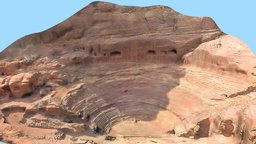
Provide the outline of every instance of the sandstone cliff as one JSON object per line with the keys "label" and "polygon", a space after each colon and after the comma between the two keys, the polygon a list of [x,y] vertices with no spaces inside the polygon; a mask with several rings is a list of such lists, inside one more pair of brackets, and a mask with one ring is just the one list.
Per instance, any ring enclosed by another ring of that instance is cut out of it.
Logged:
{"label": "sandstone cliff", "polygon": [[28,143],[114,143],[191,143],[200,144],[209,143],[252,144],[256,142],[255,123],[256,70],[256,58],[249,48],[241,41],[222,32],[211,18],[205,17],[192,17],[183,15],[166,6],[138,7],[121,6],[104,2],[94,2],[63,22],[45,31],[27,36],[18,40],[4,50],[0,55],[0,136],[3,140],[21,144]]}

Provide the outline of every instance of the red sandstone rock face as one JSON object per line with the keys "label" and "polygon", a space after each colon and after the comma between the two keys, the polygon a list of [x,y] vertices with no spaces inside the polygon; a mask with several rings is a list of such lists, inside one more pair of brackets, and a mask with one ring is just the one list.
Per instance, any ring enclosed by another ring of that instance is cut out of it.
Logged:
{"label": "red sandstone rock face", "polygon": [[2,75],[9,75],[15,73],[17,70],[18,69],[21,67],[21,62],[17,61],[7,62],[3,61],[5,62],[1,62],[0,67],[1,76]]}
{"label": "red sandstone rock face", "polygon": [[167,7],[162,6],[142,7],[129,7],[95,1],[65,21],[43,32],[27,36],[15,42],[0,54],[0,138],[22,144],[29,143],[88,143],[109,143],[113,144],[128,143],[158,143],[217,144],[221,143],[230,144],[246,144],[255,143],[255,112],[254,108],[256,91],[256,59],[249,48],[241,41],[231,36],[223,34],[211,18],[185,16]]}
{"label": "red sandstone rock face", "polygon": [[40,87],[45,84],[46,79],[47,78],[39,73],[21,73],[19,74],[7,77],[3,79],[1,79],[1,86],[0,86],[2,93],[2,95],[12,94],[14,96],[19,98],[25,96],[23,95],[31,94],[36,87]]}
{"label": "red sandstone rock face", "polygon": [[[215,38],[221,34],[221,32],[215,23],[211,18],[203,17],[202,18],[185,16],[167,7],[159,6],[143,8],[137,7],[127,7],[115,5],[108,3],[92,3],[65,21],[44,32],[27,36],[15,42],[1,53],[1,57],[23,57],[29,53],[33,53],[64,59],[71,56],[70,63],[114,62],[126,61],[163,62],[174,62],[179,60],[183,55],[197,47],[201,43]],[[14,48],[16,52],[15,55],[13,52]]]}
{"label": "red sandstone rock face", "polygon": [[192,52],[189,53],[184,56],[184,64],[196,66],[205,69],[218,71],[219,73],[223,73],[227,72],[239,74],[250,75],[254,76],[256,61],[255,57],[251,50],[244,43],[237,39],[231,36],[227,35],[225,35],[215,40],[208,42],[202,44],[198,47]]}
{"label": "red sandstone rock face", "polygon": [[31,80],[33,75],[29,73],[23,73],[16,75],[12,77],[11,78],[9,82],[10,89],[14,96],[19,97],[21,97],[26,94],[30,94],[32,91],[32,84]]}

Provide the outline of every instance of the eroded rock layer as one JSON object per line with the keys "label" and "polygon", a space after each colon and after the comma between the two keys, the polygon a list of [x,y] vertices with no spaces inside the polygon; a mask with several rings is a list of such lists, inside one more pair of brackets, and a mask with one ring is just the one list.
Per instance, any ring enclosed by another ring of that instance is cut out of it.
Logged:
{"label": "eroded rock layer", "polygon": [[[96,2],[89,5],[65,21],[44,32],[27,36],[15,42],[1,53],[1,58],[13,58],[22,57],[26,54],[34,53],[61,59],[73,64],[81,63],[104,62],[121,62],[134,61],[153,62],[151,61],[165,62],[178,61],[182,56],[195,48],[203,42],[214,39],[219,36],[221,32],[213,20],[207,17],[193,17],[185,16],[167,7],[161,6],[156,6],[143,8],[139,7],[128,7],[120,6],[108,3],[100,3]],[[13,53],[13,49],[18,52]]]}
{"label": "eroded rock layer", "polygon": [[233,37],[222,33],[214,21],[210,18],[185,16],[167,7],[162,6],[142,7],[130,7],[95,1],[65,21],[43,32],[27,36],[18,40],[0,53],[0,140],[21,144],[29,143],[109,143],[113,144],[128,143],[197,143],[254,144],[256,135],[255,131],[256,59],[253,53],[244,43]]}

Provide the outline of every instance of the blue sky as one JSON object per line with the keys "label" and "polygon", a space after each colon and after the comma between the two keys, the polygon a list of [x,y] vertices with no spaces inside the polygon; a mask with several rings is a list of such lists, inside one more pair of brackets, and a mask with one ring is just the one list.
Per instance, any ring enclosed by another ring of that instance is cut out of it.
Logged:
{"label": "blue sky", "polygon": [[[16,40],[26,35],[45,30],[57,24],[66,19],[93,1],[89,0],[26,0],[0,0],[0,16],[1,20],[0,25],[0,51],[2,50]],[[104,0],[106,1],[124,5],[142,6],[159,5],[165,5],[170,7],[181,13],[192,16],[208,16],[212,17],[224,32],[235,36],[241,39],[249,45],[256,54],[256,42],[255,38],[256,30],[256,21],[255,17],[256,9],[256,0]]]}

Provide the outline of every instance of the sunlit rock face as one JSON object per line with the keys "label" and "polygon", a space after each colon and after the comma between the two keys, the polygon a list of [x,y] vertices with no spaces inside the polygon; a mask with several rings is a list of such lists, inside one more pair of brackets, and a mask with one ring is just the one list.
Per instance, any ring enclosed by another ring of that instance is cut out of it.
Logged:
{"label": "sunlit rock face", "polygon": [[121,6],[104,2],[94,2],[63,22],[45,31],[27,36],[18,40],[4,50],[0,55],[0,140],[9,141],[22,144],[27,143],[100,143],[193,143],[198,144],[241,143],[246,144],[255,143],[255,113],[254,109],[256,90],[256,58],[248,47],[241,41],[222,32],[211,18],[205,17],[192,17],[183,15],[165,6],[139,7]]}
{"label": "sunlit rock face", "polygon": [[[207,17],[193,17],[185,16],[167,7],[161,6],[143,7],[128,7],[120,6],[109,3],[96,2],[89,5],[65,21],[57,25],[50,29],[40,33],[30,35],[18,40],[1,53],[2,58],[24,56],[23,54],[34,53],[46,56],[56,57],[65,59],[66,58],[72,57],[71,61],[75,63],[114,62],[140,62],[165,62],[169,63],[178,61],[183,55],[191,51],[203,42],[214,39],[222,34],[218,27],[212,19]],[[15,48],[16,52],[12,52]]]}

